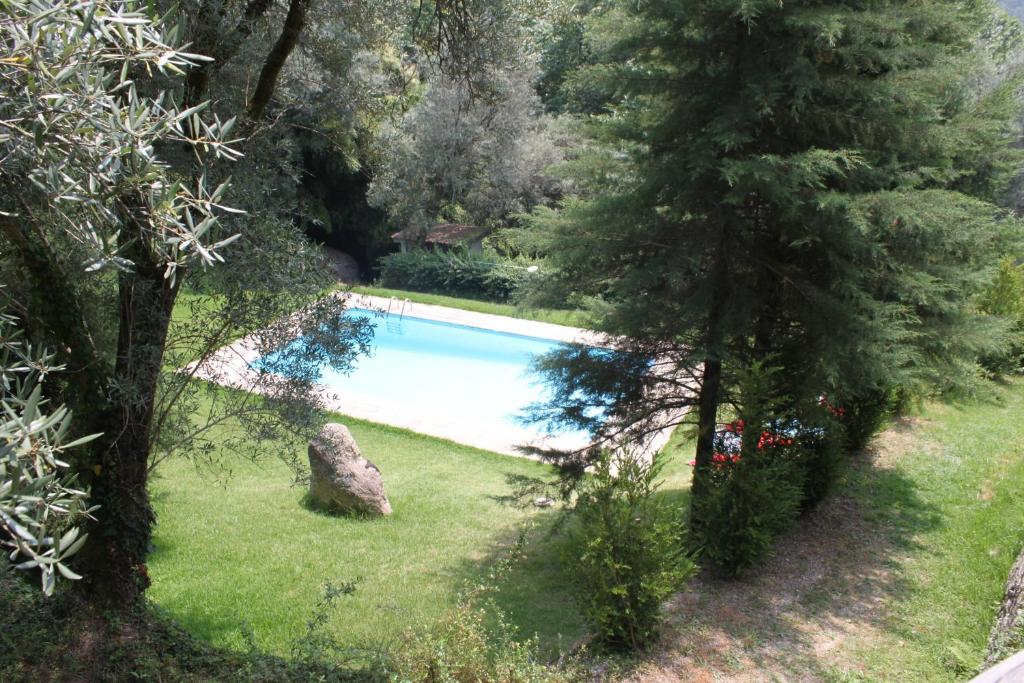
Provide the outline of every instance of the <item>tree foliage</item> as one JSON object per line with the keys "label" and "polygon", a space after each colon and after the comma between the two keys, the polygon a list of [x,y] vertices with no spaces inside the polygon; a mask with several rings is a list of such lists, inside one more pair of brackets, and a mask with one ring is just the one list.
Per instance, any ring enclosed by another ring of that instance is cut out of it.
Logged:
{"label": "tree foliage", "polygon": [[[241,220],[240,211],[226,206],[227,180],[224,163],[238,159],[240,140],[228,140],[234,119],[209,112],[206,101],[186,106],[172,89],[184,73],[208,62],[207,58],[177,50],[179,25],[168,26],[128,2],[99,0],[86,3],[10,3],[0,24],[12,55],[0,62],[0,123],[2,208],[4,297],[22,320],[29,339],[54,348],[68,371],[50,382],[58,397],[76,412],[75,432],[102,435],[75,457],[74,467],[99,509],[82,557],[90,586],[101,599],[116,604],[132,603],[149,582],[144,569],[153,516],[146,492],[147,475],[163,456],[183,448],[202,456],[212,449],[201,437],[209,427],[232,419],[251,431],[244,448],[252,454],[261,439],[300,434],[311,428],[308,368],[326,357],[341,367],[366,346],[364,327],[341,320],[341,303],[329,298],[307,309],[300,320],[285,317],[324,289],[318,263],[290,223],[281,221],[251,184],[236,193],[250,211]],[[258,377],[259,396],[227,393],[219,406],[200,399],[206,387],[177,369],[186,361],[209,362],[217,347],[256,328],[264,331],[253,340],[264,351],[308,330],[311,344],[294,358],[295,374]],[[186,280],[210,294],[196,319],[172,321],[172,313]],[[230,248],[238,258],[233,269],[209,269],[224,262]],[[201,402],[210,410],[194,414]]]}
{"label": "tree foliage", "polygon": [[970,77],[979,66],[974,46],[989,6],[933,2],[844,1],[787,3],[728,0],[659,0],[620,6],[591,19],[592,44],[603,46],[595,62],[572,77],[602,88],[615,107],[592,126],[593,143],[568,169],[583,196],[535,215],[534,224],[556,269],[544,284],[559,297],[591,302],[620,356],[650,360],[628,364],[580,347],[549,358],[540,365],[559,388],[555,401],[539,407],[536,416],[591,429],[600,440],[624,431],[642,434],[679,420],[688,407],[698,426],[694,505],[707,491],[716,426],[722,407],[742,408],[736,380],[754,363],[781,368],[771,394],[794,407],[824,394],[849,404],[898,384],[923,391],[968,386],[978,375],[978,357],[1002,345],[1007,321],[978,312],[971,299],[990,280],[998,255],[1018,238],[1017,223],[998,206],[1012,168],[1013,84],[988,89],[981,98]]}
{"label": "tree foliage", "polygon": [[13,317],[0,314],[0,381],[3,416],[0,425],[0,546],[10,550],[8,558],[18,570],[39,569],[44,594],[52,595],[58,576],[73,580],[81,578],[67,566],[68,559],[81,549],[88,535],[82,532],[82,524],[92,511],[88,506],[86,493],[77,486],[65,454],[71,449],[89,442],[92,435],[69,441],[70,413],[64,406],[50,410],[42,391],[47,376],[62,369],[51,364],[53,356],[27,345],[21,340]]}
{"label": "tree foliage", "polygon": [[480,225],[501,223],[514,213],[529,210],[558,191],[557,183],[545,170],[560,159],[551,120],[541,115],[540,102],[532,87],[532,70],[510,65],[490,76],[491,95],[487,100],[476,96],[463,81],[454,81],[441,74],[433,74],[422,99],[397,127],[381,137],[382,162],[369,188],[369,203],[386,211],[393,227],[423,229],[438,221],[467,222]]}

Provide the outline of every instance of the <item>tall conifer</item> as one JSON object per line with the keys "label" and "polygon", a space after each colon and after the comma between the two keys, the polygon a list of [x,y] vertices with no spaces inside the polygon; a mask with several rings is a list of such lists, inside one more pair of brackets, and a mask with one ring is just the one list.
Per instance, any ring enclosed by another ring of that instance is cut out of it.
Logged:
{"label": "tall conifer", "polygon": [[971,67],[986,3],[919,0],[646,0],[622,3],[593,22],[592,43],[604,47],[600,62],[575,77],[606,88],[618,105],[591,123],[594,145],[569,168],[582,197],[533,216],[555,269],[544,285],[561,296],[594,300],[603,329],[616,337],[620,355],[578,349],[546,358],[541,366],[560,388],[552,404],[537,409],[536,416],[593,429],[600,436],[654,429],[686,407],[695,408],[698,431],[693,497],[701,497],[711,463],[715,427],[722,405],[733,400],[734,371],[756,361],[781,368],[779,393],[794,401],[828,393],[852,401],[893,383],[928,387],[969,378],[977,355],[999,345],[1001,322],[981,315],[970,303],[1017,227],[995,202],[1008,168],[1012,88],[1006,85],[979,99],[971,90]]}

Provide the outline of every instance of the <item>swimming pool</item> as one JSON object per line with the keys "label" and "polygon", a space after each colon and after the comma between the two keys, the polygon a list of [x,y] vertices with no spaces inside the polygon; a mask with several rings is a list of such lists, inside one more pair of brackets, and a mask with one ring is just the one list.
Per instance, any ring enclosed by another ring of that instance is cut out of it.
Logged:
{"label": "swimming pool", "polygon": [[[345,315],[370,320],[375,327],[372,355],[358,357],[351,372],[343,373],[324,366],[318,382],[336,397],[335,407],[341,412],[508,453],[515,444],[528,444],[566,447],[582,445],[587,439],[580,432],[561,432],[550,436],[540,427],[523,425],[521,419],[525,407],[548,397],[547,389],[530,370],[531,359],[559,347],[562,342],[410,316],[386,315],[360,308],[349,309]],[[273,355],[260,360],[260,364],[273,362]]]}

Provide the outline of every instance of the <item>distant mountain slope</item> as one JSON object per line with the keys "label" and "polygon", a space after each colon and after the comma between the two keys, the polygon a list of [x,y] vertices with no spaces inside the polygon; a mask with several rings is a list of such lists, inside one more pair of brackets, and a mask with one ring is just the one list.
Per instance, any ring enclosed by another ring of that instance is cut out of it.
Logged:
{"label": "distant mountain slope", "polygon": [[1024,22],[1024,0],[999,0],[999,4],[1003,6],[1006,10]]}

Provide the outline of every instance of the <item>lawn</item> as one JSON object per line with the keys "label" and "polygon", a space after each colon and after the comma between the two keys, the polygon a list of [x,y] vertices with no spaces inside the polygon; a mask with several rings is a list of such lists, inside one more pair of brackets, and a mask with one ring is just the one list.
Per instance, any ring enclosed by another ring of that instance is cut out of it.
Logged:
{"label": "lawn", "polygon": [[998,391],[993,400],[962,406],[931,404],[913,430],[914,444],[880,473],[864,472],[853,482],[857,497],[866,503],[875,519],[887,527],[892,550],[888,565],[898,580],[882,636],[867,636],[852,645],[851,658],[860,662],[848,670],[868,680],[890,680],[943,681],[971,675],[982,660],[995,613],[1010,568],[1024,542],[1024,384],[1020,381]]}
{"label": "lawn", "polygon": [[408,299],[413,302],[443,306],[476,312],[519,318],[575,327],[588,328],[588,315],[584,311],[527,308],[511,305],[425,293],[368,286],[352,286],[352,292],[389,298]]}
{"label": "lawn", "polygon": [[[326,583],[359,579],[356,595],[342,601],[330,626],[341,642],[370,647],[395,641],[407,627],[426,625],[452,606],[466,583],[480,578],[507,550],[525,524],[532,527],[526,555],[500,587],[495,599],[524,637],[536,634],[551,647],[576,640],[583,635],[583,625],[567,594],[558,543],[546,534],[554,520],[554,512],[511,508],[497,499],[509,493],[506,475],[544,476],[550,468],[528,460],[503,456],[377,424],[334,415],[350,427],[365,455],[382,469],[395,514],[381,521],[330,517],[303,506],[304,487],[293,486],[293,474],[281,459],[265,459],[258,464],[224,453],[226,477],[196,469],[188,460],[169,460],[159,467],[151,487],[158,518],[150,567],[153,583],[149,596],[191,632],[214,644],[242,648],[249,628],[258,646],[285,655],[301,635]],[[420,300],[503,314],[513,307],[419,294]],[[208,308],[207,296],[182,292],[174,320],[187,320],[195,307]],[[383,296],[414,294],[389,290],[365,290]]]}
{"label": "lawn", "polygon": [[[880,435],[869,452],[855,457],[830,498],[781,540],[769,564],[741,581],[721,582],[702,576],[671,603],[667,634],[658,650],[639,664],[636,681],[738,676],[755,670],[787,680],[868,681],[906,680],[945,681],[969,676],[980,663],[1005,578],[1024,537],[1024,380],[997,388],[991,398],[961,405],[934,403]],[[396,514],[389,519],[372,521],[327,517],[302,506],[303,489],[292,486],[292,473],[279,461],[231,462],[232,475],[224,485],[179,460],[163,467],[153,487],[159,519],[151,565],[154,582],[151,597],[194,633],[217,644],[242,647],[250,627],[257,644],[283,655],[302,632],[325,582],[360,579],[357,594],[342,603],[330,626],[341,641],[358,645],[392,644],[406,627],[427,625],[453,604],[461,587],[483,575],[527,521],[535,525],[524,561],[500,587],[497,598],[523,636],[536,633],[549,645],[575,641],[584,629],[568,596],[557,542],[544,535],[554,519],[552,512],[514,510],[496,500],[508,492],[506,474],[544,474],[545,466],[365,422],[345,419],[369,458],[381,467]],[[667,447],[662,495],[685,508],[688,501],[692,444],[680,430]],[[368,293],[387,296],[405,293],[363,288]],[[468,301],[494,313],[496,305]],[[418,295],[435,304],[446,298]]]}
{"label": "lawn", "polygon": [[386,519],[368,520],[334,517],[312,511],[303,505],[304,488],[292,486],[292,472],[275,458],[257,465],[244,460],[230,461],[231,474],[224,483],[179,459],[162,465],[152,487],[158,518],[150,567],[153,583],[149,597],[193,633],[218,645],[244,647],[246,629],[251,629],[257,645],[284,655],[301,634],[326,581],[360,580],[356,594],[343,600],[329,626],[342,642],[366,647],[393,642],[407,627],[427,625],[449,608],[468,581],[479,579],[506,550],[524,524],[534,524],[525,557],[499,587],[497,600],[524,637],[536,633],[549,645],[576,640],[584,633],[577,612],[567,597],[557,543],[544,534],[555,516],[549,511],[511,509],[496,499],[508,493],[506,474],[544,475],[548,467],[528,460],[493,454],[389,427],[337,417],[350,427],[365,455],[380,467],[395,513]]}

